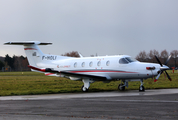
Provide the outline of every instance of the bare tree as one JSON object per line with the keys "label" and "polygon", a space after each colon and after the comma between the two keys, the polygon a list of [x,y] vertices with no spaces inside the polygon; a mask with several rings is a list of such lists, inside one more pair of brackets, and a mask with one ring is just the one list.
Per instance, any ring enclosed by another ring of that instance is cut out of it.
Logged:
{"label": "bare tree", "polygon": [[161,57],[160,56],[158,51],[154,49],[153,52],[153,56]]}
{"label": "bare tree", "polygon": [[137,60],[142,62],[146,62],[148,57],[145,51],[141,51],[136,57]]}
{"label": "bare tree", "polygon": [[163,63],[165,63],[169,55],[166,49],[162,51],[160,55],[161,55],[160,58],[161,58]]}
{"label": "bare tree", "polygon": [[170,51],[172,52],[170,53],[174,61],[174,64],[176,68],[176,64],[178,57],[178,50],[172,50],[174,51]]}
{"label": "bare tree", "polygon": [[28,67],[29,64],[27,58],[22,56],[14,56],[14,70],[17,71],[29,71],[30,69]]}
{"label": "bare tree", "polygon": [[142,62],[155,62],[156,64],[157,61],[155,57],[156,54],[157,57],[161,57],[160,56],[158,51],[154,49],[155,50],[149,50],[151,51],[147,54],[145,51],[141,51],[136,57],[136,59]]}
{"label": "bare tree", "polygon": [[157,63],[157,61],[155,57],[156,55],[159,59],[160,55],[158,51],[154,49],[153,52],[153,57],[154,55],[153,60],[153,62]]}
{"label": "bare tree", "polygon": [[61,55],[63,56],[74,57],[80,57],[77,51],[74,51],[70,52],[67,53]]}
{"label": "bare tree", "polygon": [[154,61],[154,57],[153,50],[149,50],[151,51],[148,53],[148,56],[149,62],[154,62],[153,59]]}

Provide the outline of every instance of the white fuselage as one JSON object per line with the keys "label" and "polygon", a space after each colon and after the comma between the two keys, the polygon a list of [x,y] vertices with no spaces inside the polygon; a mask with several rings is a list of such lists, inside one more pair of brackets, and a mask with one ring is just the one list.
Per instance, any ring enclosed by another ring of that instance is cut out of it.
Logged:
{"label": "white fuselage", "polygon": [[[108,56],[94,57],[74,58],[69,58],[61,59],[61,57],[58,61],[58,56],[52,56],[47,59],[43,60],[46,62],[37,63],[37,66],[41,68],[47,67],[49,68],[53,68],[54,70],[63,71],[68,71],[74,73],[86,74],[93,75],[105,76],[108,80],[119,79],[144,79],[152,77],[157,75],[160,68],[160,66],[159,64],[149,63],[140,62],[136,61],[132,62],[124,63],[119,62],[120,59],[129,57],[131,56],[123,55],[120,55],[116,56]],[[148,67],[155,67],[155,69],[153,70],[149,70],[145,69]]]}

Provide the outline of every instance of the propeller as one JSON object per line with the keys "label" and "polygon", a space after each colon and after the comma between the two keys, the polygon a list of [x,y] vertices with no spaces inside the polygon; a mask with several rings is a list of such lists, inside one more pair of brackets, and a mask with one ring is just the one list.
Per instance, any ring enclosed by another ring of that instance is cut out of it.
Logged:
{"label": "propeller", "polygon": [[156,60],[157,60],[161,67],[160,66],[160,71],[158,75],[154,81],[155,82],[156,82],[162,73],[165,72],[167,76],[170,81],[172,80],[169,75],[166,71],[167,70],[170,68],[167,66],[166,66],[169,61],[171,57],[171,54],[166,61],[164,65],[161,63],[157,56],[155,56]]}

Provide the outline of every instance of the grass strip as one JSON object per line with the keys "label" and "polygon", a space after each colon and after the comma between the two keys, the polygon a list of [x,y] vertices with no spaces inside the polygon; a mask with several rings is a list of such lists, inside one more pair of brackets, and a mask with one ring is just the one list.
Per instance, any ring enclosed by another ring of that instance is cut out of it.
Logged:
{"label": "grass strip", "polygon": [[[81,89],[82,84],[83,86],[83,81],[73,81],[65,78],[53,77],[46,76],[42,73],[32,72],[0,72],[0,96],[21,95],[27,95],[46,94],[67,93],[71,93],[82,92]],[[151,79],[144,80],[144,85],[146,89],[155,89],[178,88],[178,72],[172,73],[172,71],[170,70],[166,72],[168,72],[172,79],[172,81],[170,81],[162,74],[157,82],[153,82],[155,81],[150,78]],[[110,91],[118,91],[118,86],[120,83],[120,81],[113,81],[109,83],[103,83],[102,81],[98,81],[96,82],[95,82],[90,85],[89,92]],[[140,82],[129,82],[129,87],[125,89],[128,90],[138,90],[139,86],[140,86]]]}

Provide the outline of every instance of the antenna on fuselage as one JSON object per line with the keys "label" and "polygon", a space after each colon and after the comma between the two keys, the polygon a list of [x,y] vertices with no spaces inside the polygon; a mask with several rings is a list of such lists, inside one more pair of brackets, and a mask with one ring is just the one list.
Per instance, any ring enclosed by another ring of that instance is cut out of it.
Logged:
{"label": "antenna on fuselage", "polygon": [[82,54],[78,52],[78,53],[81,59],[82,57],[83,59],[83,55]]}

